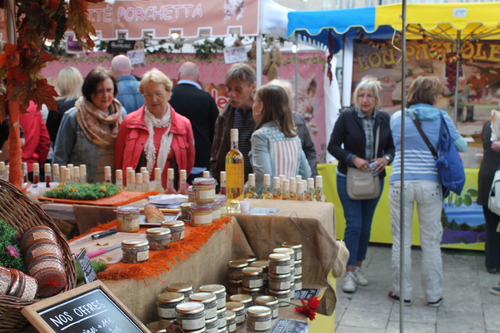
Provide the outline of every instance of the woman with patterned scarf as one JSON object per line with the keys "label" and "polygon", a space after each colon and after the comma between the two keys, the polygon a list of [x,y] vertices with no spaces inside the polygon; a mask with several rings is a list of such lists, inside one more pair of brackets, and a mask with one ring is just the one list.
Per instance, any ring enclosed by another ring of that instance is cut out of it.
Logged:
{"label": "woman with patterned scarf", "polygon": [[133,168],[136,172],[140,172],[140,167],[147,167],[151,178],[154,179],[154,168],[160,168],[162,176],[162,186],[166,189],[167,179],[167,168],[174,168],[174,180],[175,188],[178,189],[179,177],[179,171],[185,169],[188,176],[194,164],[195,154],[194,137],[190,121],[185,117],[175,112],[168,102],[172,94],[172,81],[162,72],[155,68],[145,73],[139,85],[139,89],[145,100],[145,105],[136,111],[127,115],[121,125],[115,145],[115,166],[119,169]]}
{"label": "woman with patterned scarf", "polygon": [[75,102],[75,106],[64,114],[57,136],[54,148],[53,162],[62,165],[72,164],[76,166],[85,164],[87,168],[87,183],[104,182],[104,166],[114,166],[114,144],[123,118],[127,112],[115,98],[117,91],[116,80],[108,70],[99,67],[90,71],[84,81],[82,88],[82,96]]}

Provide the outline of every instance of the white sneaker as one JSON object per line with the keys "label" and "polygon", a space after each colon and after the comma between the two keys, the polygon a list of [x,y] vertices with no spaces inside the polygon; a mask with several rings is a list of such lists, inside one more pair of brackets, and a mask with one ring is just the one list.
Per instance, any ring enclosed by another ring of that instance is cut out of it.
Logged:
{"label": "white sneaker", "polygon": [[344,282],[342,290],[347,293],[352,293],[356,291],[357,287],[354,276],[354,273],[349,271],[345,273]]}
{"label": "white sneaker", "polygon": [[354,274],[354,279],[356,283],[357,284],[363,286],[367,286],[369,282],[364,276],[362,272],[360,267],[355,267]]}

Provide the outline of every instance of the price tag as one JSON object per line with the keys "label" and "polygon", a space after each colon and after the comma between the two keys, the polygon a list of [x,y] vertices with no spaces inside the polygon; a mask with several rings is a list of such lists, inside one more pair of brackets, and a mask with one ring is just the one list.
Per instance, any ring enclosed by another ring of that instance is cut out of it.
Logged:
{"label": "price tag", "polygon": [[85,283],[89,283],[97,280],[97,278],[96,273],[91,264],[91,262],[86,252],[86,249],[84,249],[77,255],[76,259],[81,271],[85,281]]}
{"label": "price tag", "polygon": [[233,47],[231,48],[225,48],[224,51],[224,57],[225,63],[229,64],[231,63],[244,62],[248,61],[247,52],[246,54],[245,47]]}
{"label": "price tag", "polygon": [[145,61],[145,50],[143,49],[136,49],[138,50],[133,50],[127,51],[127,56],[130,60],[132,65],[143,64]]}

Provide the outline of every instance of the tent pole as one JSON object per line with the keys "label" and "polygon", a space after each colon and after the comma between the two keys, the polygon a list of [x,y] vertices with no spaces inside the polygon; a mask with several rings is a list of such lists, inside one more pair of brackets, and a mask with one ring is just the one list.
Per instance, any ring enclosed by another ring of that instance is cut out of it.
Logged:
{"label": "tent pole", "polygon": [[256,38],[256,82],[257,88],[261,87],[262,85],[262,34],[259,33]]}
{"label": "tent pole", "polygon": [[[457,57],[456,66],[456,77],[455,84],[454,101],[453,116],[452,118],[454,122],[455,126],[457,126],[458,120],[458,101],[459,87],[460,65],[460,59],[461,37],[461,31],[457,29],[457,35],[456,48],[455,53]],[[463,113],[466,112],[466,108],[465,104],[462,108],[463,108]]]}
{"label": "tent pole", "polygon": [[298,78],[299,74],[298,69],[298,65],[299,61],[298,56],[299,49],[298,44],[298,34],[296,31],[295,36],[295,43],[296,47],[295,52],[295,80],[294,84],[295,92],[295,111],[298,111]]}

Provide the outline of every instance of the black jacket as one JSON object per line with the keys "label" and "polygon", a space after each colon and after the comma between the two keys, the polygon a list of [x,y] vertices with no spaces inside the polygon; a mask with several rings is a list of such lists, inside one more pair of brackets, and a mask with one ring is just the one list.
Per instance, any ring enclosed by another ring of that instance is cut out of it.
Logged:
{"label": "black jacket", "polygon": [[[361,158],[365,159],[365,155],[366,139],[361,119],[353,107],[341,112],[335,124],[328,146],[328,152],[338,160],[338,171],[346,175],[348,166],[353,166],[348,164],[348,155],[353,154]],[[378,151],[376,156],[381,157],[385,155],[390,155],[392,160],[395,154],[395,149],[390,128],[390,115],[382,110],[378,110],[373,130],[375,139],[377,129],[380,127],[380,135]],[[385,170],[379,175],[382,179],[386,174]]]}
{"label": "black jacket", "polygon": [[305,122],[303,117],[297,112],[293,112],[293,120],[295,124],[297,129],[297,133],[300,138],[302,144],[302,148],[305,154],[311,169],[311,177],[314,178],[318,175],[317,167],[316,162],[317,164],[317,156],[313,141],[312,141],[309,130]]}

